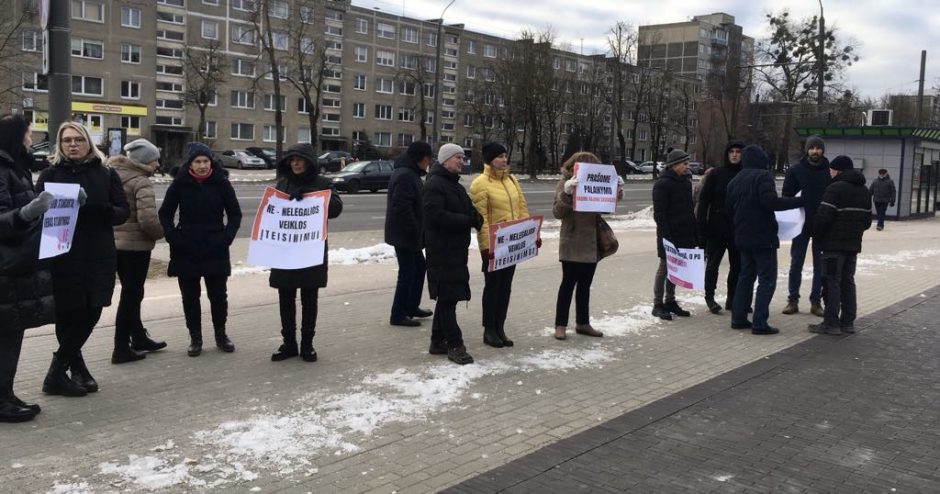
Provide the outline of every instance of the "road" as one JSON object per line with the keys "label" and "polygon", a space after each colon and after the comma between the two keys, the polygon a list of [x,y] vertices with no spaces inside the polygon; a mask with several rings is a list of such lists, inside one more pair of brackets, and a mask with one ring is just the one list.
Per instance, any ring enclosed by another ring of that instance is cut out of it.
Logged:
{"label": "road", "polygon": [[[386,196],[384,190],[377,193],[342,194],[345,209],[340,217],[330,221],[330,231],[338,232],[380,230],[384,227]],[[251,222],[258,207],[264,188],[271,184],[263,182],[235,182],[234,185],[243,214],[242,224],[237,237],[243,238],[249,235]],[[550,218],[553,196],[556,182],[552,180],[522,181],[521,184],[531,215],[544,215]],[[651,205],[652,181],[627,182],[624,189],[624,200],[619,203],[617,212],[621,214],[638,210]],[[155,184],[158,206],[162,201],[168,184]],[[469,187],[470,181],[465,176],[461,181],[465,187]]]}

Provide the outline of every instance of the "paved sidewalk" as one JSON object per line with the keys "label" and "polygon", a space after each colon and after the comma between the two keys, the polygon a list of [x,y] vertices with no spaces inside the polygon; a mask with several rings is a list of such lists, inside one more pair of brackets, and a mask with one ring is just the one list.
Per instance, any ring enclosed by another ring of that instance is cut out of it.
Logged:
{"label": "paved sidewalk", "polygon": [[[601,263],[592,292],[592,322],[607,335],[599,340],[574,335],[562,343],[551,338],[554,300],[561,273],[557,260],[557,229],[548,228],[540,256],[517,269],[507,329],[517,346],[498,350],[481,345],[480,300],[482,277],[473,251],[471,280],[475,300],[457,307],[474,365],[459,367],[427,353],[429,322],[414,330],[386,325],[396,272],[393,260],[330,267],[330,286],[321,292],[316,346],[321,360],[313,365],[295,360],[273,364],[268,358],[279,342],[276,292],[267,287],[267,274],[247,274],[231,278],[229,332],[238,349],[229,356],[209,347],[199,359],[185,357],[186,338],[175,279],[150,279],[143,313],[152,335],[167,340],[170,348],[133,364],[110,365],[115,307],[108,308],[85,349],[85,358],[102,387],[99,393],[80,399],[42,396],[39,390],[56,341],[50,327],[28,331],[16,384],[17,394],[44,407],[35,422],[0,427],[0,483],[10,492],[224,491],[243,492],[433,492],[464,481],[595,426],[808,340],[805,325],[818,320],[809,315],[780,316],[782,283],[772,310],[772,322],[783,330],[779,336],[757,337],[729,329],[729,316],[708,314],[699,295],[682,291],[680,300],[694,312],[692,318],[664,323],[649,316],[655,239],[647,217],[611,221],[618,233],[621,252]],[[888,224],[886,232],[869,232],[859,266],[860,308],[868,314],[933,287],[940,276],[936,240],[940,235],[940,220]],[[374,232],[351,237],[331,236],[331,249],[369,242]],[[780,251],[780,266],[787,266],[787,252]]]}
{"label": "paved sidewalk", "polygon": [[940,337],[935,321],[940,320],[940,286],[859,319],[858,334],[846,337],[818,336],[795,346],[628,413],[446,490],[451,493],[534,492],[544,493],[607,492],[937,492],[940,487]]}

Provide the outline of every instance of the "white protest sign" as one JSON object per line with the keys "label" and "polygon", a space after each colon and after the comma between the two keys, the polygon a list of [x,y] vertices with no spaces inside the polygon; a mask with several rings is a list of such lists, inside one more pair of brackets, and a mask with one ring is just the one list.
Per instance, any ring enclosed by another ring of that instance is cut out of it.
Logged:
{"label": "white protest sign", "polygon": [[44,189],[55,196],[48,211],[43,215],[39,254],[38,259],[44,259],[54,257],[69,252],[73,241],[79,207],[78,197],[80,188],[80,184],[50,183],[44,183]]}
{"label": "white protest sign", "polygon": [[543,216],[532,216],[524,219],[502,222],[491,225],[489,230],[490,240],[490,251],[493,257],[489,262],[488,271],[492,272],[515,265],[535,257],[538,253],[537,241],[540,237],[540,230],[543,220]]}
{"label": "white protest sign", "polygon": [[575,163],[573,170],[573,176],[579,181],[572,198],[574,211],[585,212],[613,213],[616,208],[618,189],[618,177],[615,166],[589,163]]}
{"label": "white protest sign", "polygon": [[247,262],[253,265],[282,269],[299,269],[323,264],[325,255],[325,244],[327,236],[327,210],[330,199],[330,190],[306,193],[301,201],[291,201],[288,195],[269,186],[265,190],[254,220],[250,239]]}
{"label": "white protest sign", "polygon": [[778,226],[778,237],[780,241],[785,241],[792,240],[796,237],[801,234],[805,223],[805,209],[801,207],[793,209],[781,211],[776,211],[775,215]]}
{"label": "white protest sign", "polygon": [[662,242],[665,250],[668,272],[668,278],[673,284],[687,289],[698,290],[704,290],[705,258],[703,249],[693,248],[677,248],[667,240],[663,238]]}

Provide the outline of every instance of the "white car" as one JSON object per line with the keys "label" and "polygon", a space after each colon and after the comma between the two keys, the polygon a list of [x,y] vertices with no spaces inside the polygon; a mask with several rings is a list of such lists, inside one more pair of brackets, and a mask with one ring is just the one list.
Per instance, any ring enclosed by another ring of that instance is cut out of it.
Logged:
{"label": "white car", "polygon": [[265,161],[243,150],[230,150],[222,152],[219,156],[222,162],[222,166],[228,168],[235,168],[240,169],[253,168],[266,169],[267,165]]}

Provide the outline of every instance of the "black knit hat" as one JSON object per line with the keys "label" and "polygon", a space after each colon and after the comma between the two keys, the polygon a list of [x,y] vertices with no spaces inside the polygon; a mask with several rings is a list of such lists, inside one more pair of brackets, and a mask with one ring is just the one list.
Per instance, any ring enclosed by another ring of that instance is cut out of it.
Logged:
{"label": "black knit hat", "polygon": [[690,160],[690,155],[684,151],[679,149],[675,149],[670,151],[667,157],[665,164],[666,167],[670,167],[677,164]]}
{"label": "black knit hat", "polygon": [[482,147],[482,152],[484,163],[490,164],[494,159],[507,152],[506,148],[502,144],[495,142],[487,142]]}
{"label": "black knit hat", "polygon": [[187,145],[187,163],[191,163],[197,156],[204,156],[212,160],[213,156],[211,151],[208,146],[202,143],[198,142],[192,142]]}
{"label": "black knit hat", "polygon": [[819,135],[813,135],[807,138],[805,148],[807,151],[812,148],[817,147],[823,149],[825,152],[825,142]]}
{"label": "black knit hat", "polygon": [[830,168],[835,170],[842,171],[850,170],[854,168],[854,164],[851,158],[843,155],[839,155],[830,162]]}
{"label": "black knit hat", "polygon": [[420,162],[425,157],[431,157],[433,160],[434,154],[432,148],[428,143],[421,141],[414,141],[409,146],[406,153],[415,163]]}

